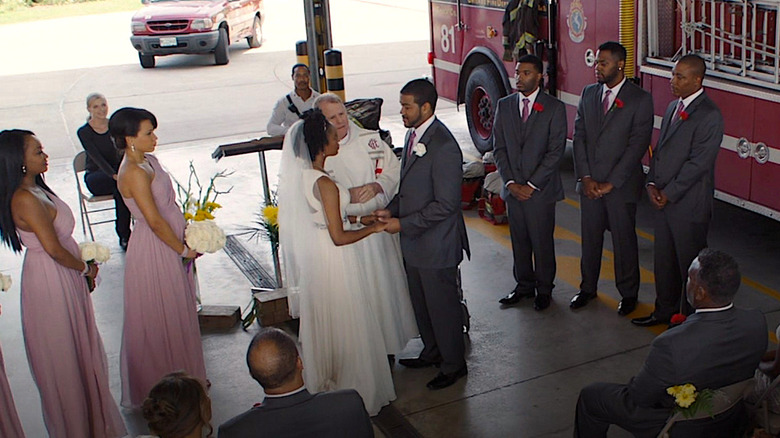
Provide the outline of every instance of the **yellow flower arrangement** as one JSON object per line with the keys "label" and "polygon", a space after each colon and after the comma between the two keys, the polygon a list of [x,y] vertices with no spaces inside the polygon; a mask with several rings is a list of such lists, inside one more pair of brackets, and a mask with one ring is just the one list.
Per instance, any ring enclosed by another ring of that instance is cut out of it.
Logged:
{"label": "yellow flower arrangement", "polygon": [[[206,220],[214,220],[214,210],[223,207],[215,201],[219,195],[228,193],[232,190],[232,186],[225,191],[221,191],[216,188],[215,183],[216,179],[225,178],[233,173],[224,170],[215,174],[210,178],[209,183],[204,192],[204,188],[200,181],[192,161],[190,161],[189,170],[190,171],[186,187],[177,180],[174,180],[177,186],[177,194],[186,222],[194,221],[198,222]],[[197,187],[197,198],[193,192],[195,187]]]}
{"label": "yellow flower arrangement", "polygon": [[675,398],[675,412],[681,412],[685,418],[692,418],[699,410],[704,410],[711,415],[712,411],[712,399],[714,395],[714,391],[707,389],[698,391],[693,384],[687,383],[686,384],[674,386],[667,388],[667,393]]}

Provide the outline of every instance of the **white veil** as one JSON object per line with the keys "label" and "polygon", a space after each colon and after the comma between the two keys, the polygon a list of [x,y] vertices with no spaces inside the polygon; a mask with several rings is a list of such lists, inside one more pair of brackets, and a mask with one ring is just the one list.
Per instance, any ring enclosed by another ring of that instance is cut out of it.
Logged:
{"label": "white veil", "polygon": [[313,169],[307,145],[303,133],[303,121],[298,121],[287,132],[284,139],[280,169],[278,194],[279,216],[280,253],[282,260],[283,282],[287,290],[289,313],[294,318],[300,317],[300,298],[301,284],[304,280],[304,274],[311,267],[305,266],[307,262],[307,243],[315,242],[317,229],[312,217],[313,211],[307,201],[304,184],[304,171]]}

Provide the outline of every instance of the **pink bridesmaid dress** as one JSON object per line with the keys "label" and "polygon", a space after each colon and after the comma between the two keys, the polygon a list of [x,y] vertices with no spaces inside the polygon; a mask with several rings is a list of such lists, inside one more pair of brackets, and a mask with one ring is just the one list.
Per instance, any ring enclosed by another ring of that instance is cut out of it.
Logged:
{"label": "pink bridesmaid dress", "polygon": [[[165,375],[171,372],[183,370],[194,377],[206,380],[206,376],[198,318],[194,281],[192,273],[187,271],[179,254],[158,238],[149,226],[134,199],[124,198],[126,203],[136,221],[128,246],[125,262],[124,293],[124,321],[121,358],[122,392],[122,407],[139,407],[152,387]],[[179,238],[184,239],[185,219],[175,200],[175,193],[170,178],[153,155],[146,155],[155,173],[150,187],[158,211]]]}
{"label": "pink bridesmaid dress", "polygon": [[[51,438],[92,437],[120,437],[126,434],[122,418],[110,391],[107,360],[103,345],[95,320],[92,302],[85,279],[78,271],[62,266],[48,255],[34,233],[19,230],[21,241],[27,249],[24,258],[21,283],[21,315],[25,345],[31,371],[40,393],[45,424]],[[76,257],[80,259],[80,250],[72,235],[75,223],[71,210],[64,202],[52,194],[47,194],[57,210],[53,225],[61,245]]]}
{"label": "pink bridesmaid dress", "polygon": [[3,359],[1,350],[0,353],[0,437],[7,438],[24,438],[24,433],[19,419],[17,413],[8,381],[6,377]]}

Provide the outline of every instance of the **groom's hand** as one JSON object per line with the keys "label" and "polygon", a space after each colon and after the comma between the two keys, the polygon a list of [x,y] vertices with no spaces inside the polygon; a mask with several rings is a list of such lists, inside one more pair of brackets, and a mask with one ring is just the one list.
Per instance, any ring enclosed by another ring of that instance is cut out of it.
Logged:
{"label": "groom's hand", "polygon": [[401,224],[399,218],[389,218],[385,219],[379,219],[379,221],[387,224],[385,231],[391,234],[397,233],[401,231]]}
{"label": "groom's hand", "polygon": [[391,212],[387,209],[378,209],[373,212],[373,215],[377,217],[376,218],[380,220],[385,219],[390,219],[392,216]]}

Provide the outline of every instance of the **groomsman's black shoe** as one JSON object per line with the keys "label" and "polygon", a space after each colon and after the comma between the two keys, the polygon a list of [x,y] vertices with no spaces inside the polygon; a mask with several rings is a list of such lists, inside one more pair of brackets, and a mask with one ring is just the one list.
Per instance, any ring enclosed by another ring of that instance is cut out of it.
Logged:
{"label": "groomsman's black shoe", "polygon": [[439,372],[437,376],[429,382],[427,383],[427,387],[432,390],[436,390],[445,388],[452,385],[460,378],[467,375],[467,368],[465,364],[463,367],[456,371],[452,373],[447,374]]}
{"label": "groomsman's black shoe", "polygon": [[545,309],[549,307],[551,302],[551,295],[547,294],[538,294],[534,300],[534,304],[533,306],[535,310],[540,311]]}
{"label": "groomsman's black shoe", "polygon": [[399,359],[398,363],[408,368],[424,368],[434,366],[438,368],[440,365],[441,361],[430,361],[420,358],[406,358],[404,359]]}
{"label": "groomsman's black shoe", "polygon": [[623,298],[620,302],[617,309],[617,313],[621,316],[625,316],[631,313],[636,309],[637,303],[637,298]]}
{"label": "groomsman's black shoe", "polygon": [[570,301],[570,308],[574,309],[578,309],[583,307],[587,305],[588,301],[596,298],[598,293],[588,294],[580,290]]}
{"label": "groomsman's black shoe", "polygon": [[645,317],[638,318],[634,318],[631,322],[635,325],[642,327],[647,327],[664,324],[668,324],[671,322],[668,320],[659,319],[653,314]]}
{"label": "groomsman's black shoe", "polygon": [[505,305],[512,305],[518,303],[520,299],[525,297],[530,298],[534,297],[535,293],[532,289],[530,292],[522,292],[515,290],[513,290],[506,296],[500,299],[498,303]]}

